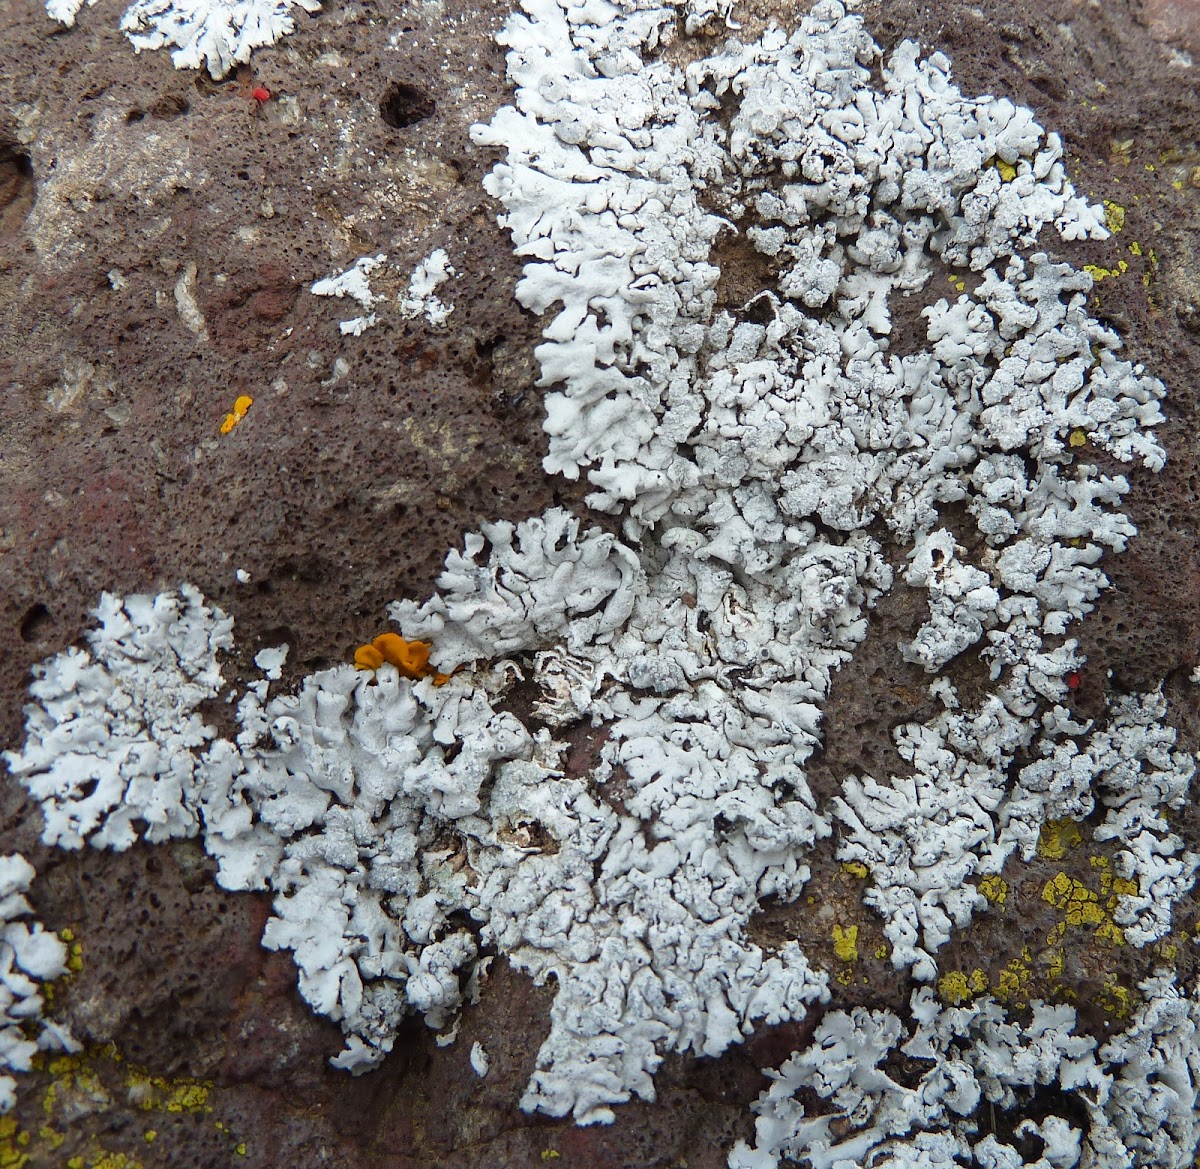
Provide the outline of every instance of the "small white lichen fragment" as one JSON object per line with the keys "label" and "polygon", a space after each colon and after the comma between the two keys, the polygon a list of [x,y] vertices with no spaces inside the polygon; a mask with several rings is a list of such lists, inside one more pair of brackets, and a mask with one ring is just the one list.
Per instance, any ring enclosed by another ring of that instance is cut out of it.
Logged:
{"label": "small white lichen fragment", "polygon": [[256,666],[263,671],[266,677],[271,680],[278,680],[281,676],[282,667],[286,661],[289,651],[289,646],[285,644],[277,647],[271,647],[263,649],[256,654],[254,660]]}
{"label": "small white lichen fragment", "polygon": [[340,332],[344,335],[360,336],[369,328],[373,327],[377,322],[377,317],[374,312],[366,315],[339,322]]}
{"label": "small white lichen fragment", "polygon": [[358,258],[353,266],[340,274],[317,281],[311,287],[312,293],[317,296],[338,298],[349,297],[358,303],[365,311],[363,315],[339,323],[341,334],[358,336],[376,323],[376,314],[371,310],[382,299],[370,291],[369,275],[387,259],[385,254]]}
{"label": "small white lichen fragment", "polygon": [[472,1044],[469,1059],[472,1068],[479,1077],[483,1078],[488,1074],[490,1063],[488,1054],[481,1043],[477,1041]]}
{"label": "small white lichen fragment", "polygon": [[436,294],[436,290],[456,273],[444,249],[437,248],[415,268],[410,278],[407,295],[400,298],[400,309],[402,317],[413,318],[423,313],[432,326],[443,326],[455,305],[443,303]]}

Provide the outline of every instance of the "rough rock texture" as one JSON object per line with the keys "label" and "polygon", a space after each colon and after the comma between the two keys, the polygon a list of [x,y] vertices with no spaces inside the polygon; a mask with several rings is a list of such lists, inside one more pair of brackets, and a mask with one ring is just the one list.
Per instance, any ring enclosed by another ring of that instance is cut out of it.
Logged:
{"label": "rough rock texture", "polygon": [[[502,53],[493,40],[504,5],[329,6],[225,83],[174,69],[165,53],[132,54],[107,4],[83,11],[74,30],[60,31],[31,0],[0,12],[0,40],[23,66],[0,74],[0,739],[17,747],[29,665],[78,640],[100,591],[156,591],[189,579],[236,619],[240,658],[225,668],[238,678],[260,646],[289,641],[288,677],[340,660],[383,626],[387,601],[426,596],[447,549],[484,519],[523,517],[576,494],[540,471],[544,442],[532,350],[541,326],[511,298],[519,267],[480,184],[492,160],[467,134],[508,98]],[[57,853],[39,845],[40,815],[18,786],[0,792],[0,852],[22,851],[40,872],[30,897],[47,927],[74,931],[79,968],[55,997],[87,1051],[26,1078],[16,1115],[30,1165],[94,1164],[110,1153],[150,1166],[722,1165],[734,1139],[748,1136],[762,1068],[806,1044],[816,1021],[765,1032],[717,1062],[669,1059],[657,1079],[658,1103],[622,1107],[612,1128],[584,1128],[525,1116],[515,1107],[546,1028],[550,993],[500,965],[448,1049],[414,1023],[379,1072],[354,1080],[325,1066],[341,1038],[299,1002],[290,958],[259,949],[266,899],[217,890],[208,860],[192,842],[114,855]],[[1127,270],[1097,283],[1092,306],[1168,385],[1165,471],[1135,475],[1123,507],[1140,529],[1127,554],[1104,562],[1114,586],[1076,631],[1088,660],[1073,701],[1079,714],[1098,715],[1108,694],[1165,686],[1182,747],[1200,748],[1200,711],[1189,676],[1200,648],[1199,411],[1200,23],[1185,0],[920,5],[904,0],[860,8],[885,49],[907,36],[947,52],[964,92],[1009,94],[1063,136],[1075,186],[1124,209],[1124,228],[1109,241],[1063,247],[1072,262]],[[1047,832],[1035,862],[1009,865],[1007,901],[950,942],[943,967],[1011,976],[1014,1003],[1070,986],[1085,1029],[1099,1037],[1119,1026],[1134,986],[1165,953],[1112,947],[1080,929],[1062,971],[1041,957],[1057,916],[1039,894],[1057,871],[1100,889],[1090,824]],[[924,598],[899,586],[872,617],[868,640],[835,681],[811,782],[826,797],[847,771],[897,771],[889,730],[929,704],[923,676],[896,648],[923,620]],[[793,937],[835,976],[831,1007],[903,1005],[911,989],[874,955],[882,932],[830,845],[799,904],[768,907],[754,924],[763,942]],[[387,313],[359,338],[340,335],[343,304],[310,296],[309,286],[367,254],[387,253],[397,291],[433,248],[444,247],[457,271],[446,329]],[[717,256],[730,304],[761,285],[761,256],[734,243]],[[1177,970],[1193,982],[1195,903],[1177,908]],[[747,34],[796,12],[757,2],[736,10]],[[857,962],[835,953],[831,929],[857,926]],[[256,401],[226,436],[220,425],[241,393]],[[1191,808],[1174,825],[1197,848],[1200,826]],[[491,1058],[482,1081],[468,1063],[476,1040]],[[576,751],[585,761],[600,745],[581,728]],[[972,666],[956,666],[959,690],[969,695]],[[685,58],[696,49],[682,37],[667,51]]]}
{"label": "rough rock texture", "polygon": [[[386,600],[425,593],[447,549],[482,518],[540,510],[562,489],[539,474],[539,418],[530,353],[537,329],[510,297],[517,268],[479,186],[490,160],[467,141],[467,127],[496,108],[505,94],[502,53],[490,39],[504,9],[480,9],[456,19],[351,9],[304,18],[300,32],[224,83],[173,68],[165,53],[135,55],[99,15],[60,33],[35,3],[5,8],[4,38],[13,55],[34,67],[4,73],[0,132],[6,203],[3,224],[3,471],[4,737],[15,737],[29,663],[77,638],[101,580],[118,591],[172,586],[187,577],[236,615],[247,653],[261,640],[291,643],[290,669],[303,672],[343,657],[381,618]],[[393,313],[361,339],[348,341],[337,332],[340,305],[309,296],[310,284],[369,251],[386,251],[405,277],[436,243],[450,245],[458,267],[453,327],[440,333]],[[243,392],[256,399],[251,415],[224,438],[219,424]],[[261,82],[273,95],[261,108],[249,94]]]}

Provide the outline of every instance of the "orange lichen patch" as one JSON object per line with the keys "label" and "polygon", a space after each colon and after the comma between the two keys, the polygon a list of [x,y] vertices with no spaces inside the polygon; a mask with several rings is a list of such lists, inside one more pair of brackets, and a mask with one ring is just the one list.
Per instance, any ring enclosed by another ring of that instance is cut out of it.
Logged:
{"label": "orange lichen patch", "polygon": [[440,686],[449,681],[453,674],[438,673],[429,663],[430,643],[421,641],[408,641],[397,634],[388,632],[378,636],[370,643],[355,650],[354,661],[357,668],[364,670],[377,670],[385,663],[395,666],[403,677],[413,680],[432,677],[435,686]]}
{"label": "orange lichen patch", "polygon": [[241,395],[235,401],[232,411],[226,415],[220,426],[220,434],[227,435],[245,417],[253,403],[253,398],[247,395]]}

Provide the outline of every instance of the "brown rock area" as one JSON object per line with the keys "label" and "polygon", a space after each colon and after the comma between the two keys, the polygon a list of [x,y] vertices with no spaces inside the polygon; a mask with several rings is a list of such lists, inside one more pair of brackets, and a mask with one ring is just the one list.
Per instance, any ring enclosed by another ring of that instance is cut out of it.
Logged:
{"label": "brown rock area", "polygon": [[[166,52],[135,54],[117,27],[121,5],[103,0],[63,31],[34,0],[11,0],[0,16],[0,580],[0,747],[19,746],[30,665],[80,640],[100,592],[156,592],[189,580],[236,619],[237,653],[224,672],[236,681],[263,645],[291,644],[285,682],[341,659],[384,627],[387,601],[428,595],[446,552],[483,519],[520,519],[560,500],[582,510],[582,488],[542,474],[541,402],[532,354],[541,326],[511,295],[520,270],[480,183],[494,160],[467,133],[508,99],[503,53],[492,38],[509,11],[502,3],[332,3],[224,82],[173,68]],[[15,1129],[0,1138],[0,1165],[396,1169],[721,1167],[734,1140],[748,1135],[763,1068],[805,1042],[815,1021],[763,1032],[719,1061],[669,1057],[657,1079],[658,1101],[620,1108],[614,1126],[588,1128],[523,1114],[516,1106],[547,1025],[551,993],[499,961],[451,1047],[414,1022],[380,1070],[355,1079],[327,1067],[341,1036],[300,1002],[291,957],[259,948],[266,898],[223,893],[197,843],[70,855],[40,845],[40,813],[16,783],[0,783],[0,852],[22,851],[39,870],[30,900],[48,928],[70,931],[74,972],[54,989],[53,1007],[87,1045],[82,1056],[47,1064],[22,1080]],[[1114,588],[1075,630],[1089,661],[1074,699],[1080,714],[1100,714],[1106,695],[1165,685],[1184,748],[1200,749],[1200,708],[1190,676],[1200,644],[1200,21],[1188,0],[942,0],[867,0],[860,8],[884,49],[907,37],[946,51],[965,92],[1009,95],[1062,135],[1076,187],[1124,210],[1124,228],[1106,243],[1046,244],[1073,262],[1127,270],[1096,285],[1093,309],[1168,386],[1165,471],[1133,471],[1125,509],[1141,530],[1128,553],[1105,562]],[[1115,948],[1080,928],[1058,969],[1044,940],[1059,918],[1040,890],[1060,870],[1096,888],[1109,846],[1092,845],[1087,824],[1048,835],[1038,861],[1005,870],[1005,895],[952,945],[943,965],[1009,988],[1013,1007],[1067,984],[1093,1034],[1118,1026],[1138,982],[1168,952]],[[922,599],[900,585],[873,617],[868,641],[836,681],[812,782],[827,797],[848,770],[886,771],[894,755],[889,732],[927,702],[921,674],[896,649],[921,621]],[[833,975],[833,1004],[900,1005],[910,989],[876,954],[882,932],[860,902],[860,878],[838,865],[827,841],[807,900],[766,907],[754,926],[763,942],[794,938]],[[311,297],[310,284],[380,251],[403,273],[444,245],[458,270],[447,328],[385,314],[361,338],[341,336],[347,303]],[[748,34],[773,17],[792,26],[806,6],[754,0],[737,11]],[[1194,901],[1177,909],[1176,963],[1194,978]],[[733,250],[723,261],[731,300],[754,256]],[[255,402],[226,436],[220,423],[242,393]],[[834,930],[856,929],[857,960],[834,950]],[[1177,822],[1192,848],[1200,846],[1200,822],[1191,808]],[[484,1080],[467,1063],[475,1040],[492,1058]],[[580,734],[571,759],[582,768],[596,739]],[[954,680],[969,691],[972,665],[960,665]]]}

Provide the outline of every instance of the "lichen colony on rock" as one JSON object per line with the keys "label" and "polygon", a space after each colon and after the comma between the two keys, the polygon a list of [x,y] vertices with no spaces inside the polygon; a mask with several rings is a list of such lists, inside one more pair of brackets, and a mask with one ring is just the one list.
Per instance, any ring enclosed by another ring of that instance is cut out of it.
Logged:
{"label": "lichen colony on rock", "polygon": [[[338,1066],[361,1071],[384,1057],[406,1012],[450,1028],[483,945],[557,988],[549,1031],[522,1106],[587,1122],[611,1120],[613,1104],[654,1095],[653,1075],[668,1050],[717,1056],[760,1024],[799,1019],[830,990],[795,942],[764,952],[746,933],[763,897],[798,898],[817,842],[834,834],[838,856],[870,875],[865,902],[881,915],[895,965],[925,983],[937,977],[939,948],[987,904],[968,878],[997,875],[1010,856],[1029,857],[1046,819],[1105,811],[1098,837],[1116,840],[1125,893],[1115,917],[1135,946],[1163,937],[1199,863],[1162,815],[1185,800],[1195,761],[1177,750],[1161,693],[1116,698],[1101,726],[1076,722],[1064,702],[1081,655],[1068,633],[1107,584],[1098,562],[1135,534],[1119,506],[1129,484],[1085,459],[1089,449],[1158,470],[1161,383],[1121,357],[1119,337],[1087,313],[1091,276],[1053,257],[1049,239],[1104,238],[1103,212],[1075,194],[1063,171],[1060,141],[1007,99],[963,97],[944,58],[903,42],[885,61],[859,18],[821,0],[791,36],[777,28],[680,68],[656,52],[679,18],[701,25],[718,7],[530,0],[502,33],[517,98],[474,137],[504,153],[487,182],[526,266],[516,296],[535,313],[555,309],[537,353],[547,394],[548,472],[589,478],[591,506],[620,518],[621,540],[558,509],[517,524],[497,520],[449,556],[435,596],[390,610],[402,636],[428,642],[446,685],[342,666],[273,696],[266,678],[240,696],[236,740],[222,739],[195,712],[221,686],[215,655],[228,644],[229,622],[195,595],[103,601],[90,655],[72,650],[39,668],[25,748],[8,762],[44,806],[47,839],[71,848],[201,832],[228,889],[270,889],[275,907],[263,943],[294,951],[303,996],[347,1034]],[[782,1154],[830,1164],[883,1148],[896,1166],[967,1155],[990,1167],[1025,1164],[1014,1146],[967,1129],[980,1098],[1014,1109],[1051,1080],[1085,1102],[1088,1133],[1056,1117],[1027,1121],[1054,1169],[1072,1165],[1114,1132],[1136,1164],[1186,1164],[1194,1143],[1195,1067],[1182,1055],[1195,1022],[1194,990],[1161,975],[1146,983],[1142,1014],[1097,1054],[1065,1008],[1035,1005],[1033,1024],[1017,1025],[992,1000],[943,1009],[926,988],[914,992],[911,1025],[887,1013],[829,1014],[811,1052],[793,1055],[759,1105],[758,1148],[735,1151],[732,1165],[775,1165]],[[820,805],[806,778],[833,676],[867,636],[869,610],[901,578],[928,595],[928,617],[902,652],[927,671],[940,715],[895,733],[908,775],[846,775],[838,798]],[[775,278],[744,306],[718,309],[714,241],[736,235],[759,253]],[[606,731],[598,765],[569,778],[557,729],[584,719]],[[911,353],[891,351],[896,298],[925,294],[924,335]],[[828,1117],[806,1117],[794,1089],[834,1095],[858,1133],[834,1147]],[[876,1066],[894,1047],[935,1063],[916,1090],[898,1085]],[[966,653],[983,659],[991,686],[967,703],[946,668]],[[503,708],[513,680],[525,674],[540,691],[531,727]],[[927,292],[950,275],[954,301]]]}
{"label": "lichen colony on rock", "polygon": [[[1034,1003],[1030,1023],[1013,1022],[990,996],[965,1007],[941,1008],[926,987],[912,993],[910,1026],[889,1011],[833,1011],[817,1026],[810,1048],[793,1054],[772,1076],[774,1084],[758,1099],[755,1148],[741,1141],[729,1157],[729,1169],[777,1169],[783,1158],[818,1169],[867,1164],[894,1167],[973,1164],[983,1169],[1061,1169],[1083,1163],[1098,1169],[1190,1165],[1197,1141],[1195,1099],[1200,1063],[1197,1041],[1200,1007],[1164,975],[1142,984],[1145,1002],[1127,1028],[1106,1043],[1074,1034],[1075,1008]],[[975,1117],[980,1106],[1016,1111],[1038,1089],[1077,1095],[1086,1107],[1086,1131],[1063,1116],[1028,1117],[1012,1125],[1021,1145],[1034,1137],[1042,1152],[1029,1161],[992,1131],[981,1136]],[[914,1087],[900,1084],[881,1065],[896,1052],[925,1070]],[[810,1116],[795,1095],[803,1088],[834,1107]]]}

